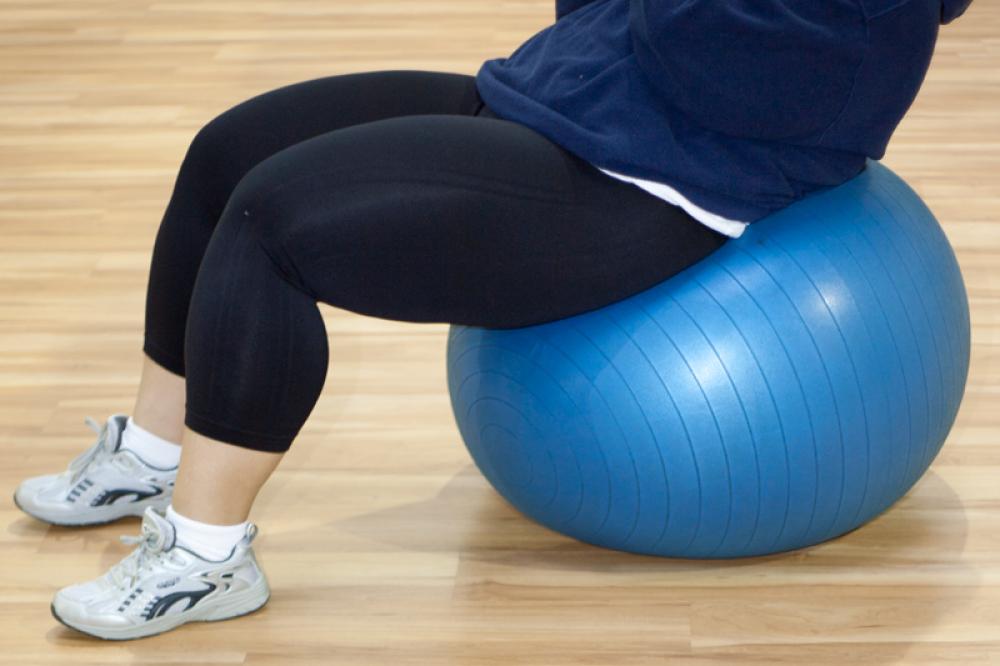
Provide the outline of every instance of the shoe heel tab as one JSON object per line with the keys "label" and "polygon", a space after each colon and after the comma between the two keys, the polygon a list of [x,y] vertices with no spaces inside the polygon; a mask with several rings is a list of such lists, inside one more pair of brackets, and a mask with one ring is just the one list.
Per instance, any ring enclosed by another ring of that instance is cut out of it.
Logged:
{"label": "shoe heel tab", "polygon": [[246,528],[244,536],[242,540],[245,545],[248,546],[253,542],[257,535],[259,530],[256,524],[252,522],[249,522]]}

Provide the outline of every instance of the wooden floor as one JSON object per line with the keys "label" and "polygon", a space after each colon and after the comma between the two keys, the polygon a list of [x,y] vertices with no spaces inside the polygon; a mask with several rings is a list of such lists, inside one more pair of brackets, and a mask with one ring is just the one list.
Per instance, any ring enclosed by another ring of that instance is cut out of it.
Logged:
{"label": "wooden floor", "polygon": [[[9,498],[0,505],[0,663],[23,664],[596,664],[1000,664],[1000,167],[1000,2],[978,0],[963,19],[945,28],[921,96],[895,136],[885,162],[911,183],[940,218],[957,251],[971,297],[974,349],[967,394],[955,428],[931,470],[899,504],[869,525],[839,540],[795,553],[741,561],[677,561],[603,551],[556,535],[528,521],[501,501],[471,465],[450,414],[444,374],[445,324],[402,324],[324,307],[333,358],[326,390],[301,436],[261,494],[250,517],[261,527],[255,549],[274,589],[269,605],[254,615],[228,622],[189,625],[157,637],[119,644],[95,640],[61,626],[48,612],[56,588],[97,576],[131,550],[116,537],[137,532],[138,519],[85,529],[52,528],[21,513]],[[25,476],[58,471],[94,440],[82,419],[131,409],[138,377],[146,277],[154,236],[186,144],[203,122],[244,98],[287,83],[334,73],[399,68],[475,73],[483,60],[506,55],[553,19],[553,0],[314,1],[310,0],[0,0],[0,485],[6,498]]]}

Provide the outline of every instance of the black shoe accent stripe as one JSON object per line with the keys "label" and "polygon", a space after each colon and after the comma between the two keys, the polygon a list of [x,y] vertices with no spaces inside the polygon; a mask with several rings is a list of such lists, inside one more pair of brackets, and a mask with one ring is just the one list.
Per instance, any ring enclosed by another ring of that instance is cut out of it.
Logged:
{"label": "black shoe accent stripe", "polygon": [[92,502],[90,506],[101,506],[109,504],[122,497],[130,495],[134,495],[133,503],[144,499],[162,494],[162,488],[155,486],[153,491],[146,491],[135,489],[113,489],[105,491]]}
{"label": "black shoe accent stripe", "polygon": [[207,589],[199,591],[188,591],[176,592],[157,599],[149,604],[145,607],[144,619],[150,620],[163,615],[176,603],[186,599],[189,600],[188,604],[184,609],[184,611],[188,610],[195,606],[200,600],[217,588],[217,586],[211,583],[205,583],[209,586]]}

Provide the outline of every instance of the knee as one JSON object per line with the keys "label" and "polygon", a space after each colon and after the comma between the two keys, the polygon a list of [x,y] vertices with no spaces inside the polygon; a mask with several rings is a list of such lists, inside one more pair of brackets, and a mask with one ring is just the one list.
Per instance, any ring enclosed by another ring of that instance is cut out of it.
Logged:
{"label": "knee", "polygon": [[294,189],[286,186],[289,176],[277,162],[269,158],[252,167],[235,185],[220,217],[216,233],[219,237],[217,244],[232,248],[235,255],[246,261],[255,255],[259,257],[255,264],[266,261],[279,276],[301,290],[311,293],[304,285],[298,270],[295,256],[302,248],[296,249],[293,233],[306,222],[308,211],[301,206]]}
{"label": "knee", "polygon": [[288,216],[293,213],[293,208],[285,204],[286,197],[282,190],[283,175],[272,159],[265,159],[248,170],[234,186],[227,200],[220,222],[233,227],[239,227],[242,234],[252,238],[258,243],[268,248],[275,248],[283,242],[281,230],[288,224]]}
{"label": "knee", "polygon": [[259,157],[254,145],[254,134],[234,107],[213,118],[199,129],[189,143],[178,176],[178,183],[201,198],[202,204],[208,208],[207,214],[217,219],[238,182],[252,167]]}

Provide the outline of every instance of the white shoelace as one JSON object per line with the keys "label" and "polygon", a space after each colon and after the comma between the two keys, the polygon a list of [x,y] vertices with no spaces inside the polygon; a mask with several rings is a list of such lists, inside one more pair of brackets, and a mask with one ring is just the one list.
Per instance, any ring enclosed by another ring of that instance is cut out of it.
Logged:
{"label": "white shoelace", "polygon": [[126,535],[120,535],[120,540],[127,544],[137,544],[141,546],[109,570],[110,579],[122,589],[131,589],[143,573],[158,561],[163,552],[166,539],[165,533],[157,527],[152,527],[147,523],[143,523],[140,536]]}
{"label": "white shoelace", "polygon": [[91,466],[99,464],[111,456],[113,447],[107,434],[107,424],[102,427],[88,415],[85,419],[86,424],[93,429],[98,436],[97,442],[69,463],[68,471],[72,474],[70,484],[75,484]]}

